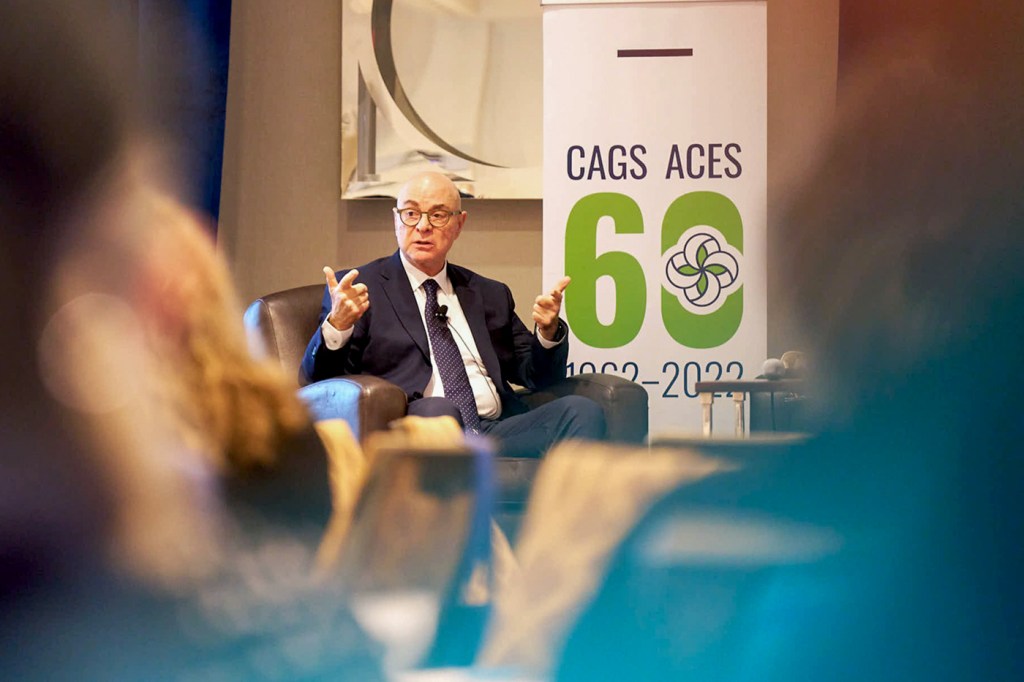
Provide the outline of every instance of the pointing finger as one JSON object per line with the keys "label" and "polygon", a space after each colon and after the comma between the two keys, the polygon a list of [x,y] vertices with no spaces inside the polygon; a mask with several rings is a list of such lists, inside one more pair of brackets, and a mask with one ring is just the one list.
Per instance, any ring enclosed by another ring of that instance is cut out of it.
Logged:
{"label": "pointing finger", "polygon": [[334,270],[328,266],[324,266],[323,271],[326,278],[326,283],[329,288],[335,288],[338,284]]}
{"label": "pointing finger", "polygon": [[563,293],[566,287],[570,284],[571,278],[567,276],[561,279],[556,285],[554,289],[551,291],[550,296],[555,303],[560,303],[563,297]]}
{"label": "pointing finger", "polygon": [[350,287],[358,275],[358,270],[352,269],[346,273],[340,282],[340,286],[344,288]]}

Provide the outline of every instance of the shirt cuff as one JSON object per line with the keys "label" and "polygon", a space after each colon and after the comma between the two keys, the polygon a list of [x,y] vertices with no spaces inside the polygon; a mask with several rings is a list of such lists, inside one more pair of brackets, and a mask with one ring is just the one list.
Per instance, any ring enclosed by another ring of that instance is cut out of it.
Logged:
{"label": "shirt cuff", "polygon": [[322,334],[325,346],[330,350],[337,350],[344,346],[350,338],[353,332],[353,327],[343,331],[337,329],[331,325],[326,318],[321,326]]}
{"label": "shirt cuff", "polygon": [[[567,333],[562,333],[559,339],[552,341],[548,340],[541,335],[539,329],[534,332],[537,339],[544,349],[551,349],[562,344],[567,339]],[[559,325],[560,329],[561,325]]]}

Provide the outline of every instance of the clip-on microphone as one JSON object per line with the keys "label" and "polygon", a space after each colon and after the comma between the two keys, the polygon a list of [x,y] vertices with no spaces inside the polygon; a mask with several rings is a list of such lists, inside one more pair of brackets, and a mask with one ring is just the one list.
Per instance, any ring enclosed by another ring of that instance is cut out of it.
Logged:
{"label": "clip-on microphone", "polygon": [[434,318],[447,322],[448,305],[440,305],[434,314]]}

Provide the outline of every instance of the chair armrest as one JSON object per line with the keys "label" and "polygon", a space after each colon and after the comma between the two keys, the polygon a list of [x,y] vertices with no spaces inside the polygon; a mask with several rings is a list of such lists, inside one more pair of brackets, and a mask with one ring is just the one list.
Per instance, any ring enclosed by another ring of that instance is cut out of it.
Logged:
{"label": "chair armrest", "polygon": [[524,401],[532,408],[559,397],[578,395],[592,399],[602,407],[606,419],[608,440],[617,442],[643,444],[648,434],[648,393],[641,385],[617,375],[594,373],[584,373],[569,377],[539,391],[521,394]]}
{"label": "chair armrest", "polygon": [[405,416],[407,408],[407,399],[404,391],[396,385],[378,377],[367,375],[349,375],[315,382],[299,389],[298,393],[307,405],[316,421],[339,418],[347,422],[358,439],[362,441],[371,433],[386,429],[391,421]]}

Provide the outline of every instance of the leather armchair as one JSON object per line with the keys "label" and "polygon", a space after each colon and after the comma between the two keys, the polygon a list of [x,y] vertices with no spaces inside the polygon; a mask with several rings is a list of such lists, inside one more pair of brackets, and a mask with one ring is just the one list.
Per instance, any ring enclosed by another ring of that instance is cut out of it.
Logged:
{"label": "leather armchair", "polygon": [[[297,388],[317,419],[343,418],[351,425],[353,433],[362,441],[372,432],[385,429],[391,421],[405,416],[407,404],[404,392],[397,386],[379,378],[365,375],[351,375],[321,381],[299,388],[299,369],[306,346],[318,322],[324,289],[322,283],[289,289],[264,296],[251,303],[245,312],[244,321],[251,348],[257,353],[277,359],[287,374],[295,378]],[[619,376],[607,374],[580,374],[566,379],[542,391],[525,394],[524,398],[532,407],[562,396],[576,394],[593,399],[604,409],[608,427],[608,439],[615,442],[640,444],[645,442],[648,430],[648,395],[643,387]],[[498,482],[502,500],[507,501],[524,498],[539,462],[533,459],[499,458],[497,468]]]}

